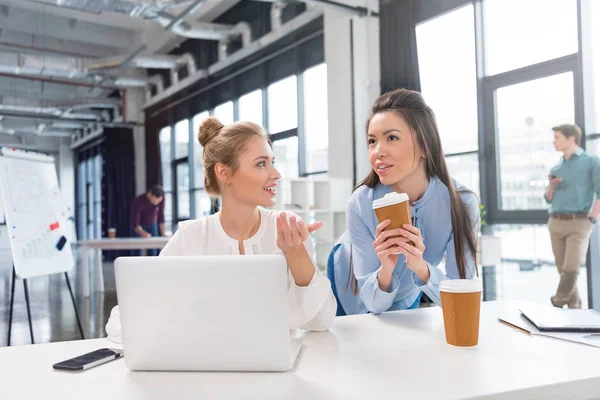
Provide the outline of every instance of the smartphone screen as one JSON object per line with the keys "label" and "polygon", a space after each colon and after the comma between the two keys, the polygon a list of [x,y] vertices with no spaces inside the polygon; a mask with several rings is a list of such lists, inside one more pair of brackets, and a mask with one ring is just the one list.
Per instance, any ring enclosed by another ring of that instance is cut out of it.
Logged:
{"label": "smartphone screen", "polygon": [[121,357],[123,353],[122,350],[103,348],[80,356],[57,363],[53,365],[54,369],[74,371],[79,371],[91,368],[98,365],[108,362]]}

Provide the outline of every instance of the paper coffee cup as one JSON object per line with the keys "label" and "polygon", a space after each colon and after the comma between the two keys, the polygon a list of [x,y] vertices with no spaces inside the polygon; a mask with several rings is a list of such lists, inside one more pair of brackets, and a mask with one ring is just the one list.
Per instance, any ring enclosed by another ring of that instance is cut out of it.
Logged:
{"label": "paper coffee cup", "polygon": [[[396,229],[402,228],[404,224],[412,225],[410,211],[409,196],[405,193],[400,193],[392,192],[387,194],[383,197],[374,201],[372,206],[379,222],[380,223],[389,219],[391,223],[385,230]],[[410,242],[409,243],[414,246],[414,243]]]}
{"label": "paper coffee cup", "polygon": [[109,228],[108,231],[108,237],[111,238],[115,238],[116,236],[116,229],[114,228]]}
{"label": "paper coffee cup", "polygon": [[440,293],[445,331],[447,343],[454,346],[465,347],[472,347],[478,345],[480,318],[480,312],[481,298],[483,289],[481,280],[477,279],[456,279],[442,281],[440,285]]}

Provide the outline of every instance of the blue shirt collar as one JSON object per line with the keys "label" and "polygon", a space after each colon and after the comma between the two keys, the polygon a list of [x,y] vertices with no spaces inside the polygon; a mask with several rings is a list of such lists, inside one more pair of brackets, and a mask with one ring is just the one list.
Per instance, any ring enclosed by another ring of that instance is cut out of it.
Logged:
{"label": "blue shirt collar", "polygon": [[[432,177],[429,181],[428,185],[425,192],[422,197],[411,205],[411,210],[422,207],[426,203],[430,197],[435,197],[435,193],[436,189],[441,183],[437,177]],[[375,187],[374,200],[382,197],[386,194],[393,191],[390,185],[385,185],[380,183]]]}
{"label": "blue shirt collar", "polygon": [[[582,155],[585,151],[580,147],[578,147],[578,149],[571,155],[574,156],[578,156],[578,157]],[[569,161],[565,159],[564,154],[561,158],[562,161]]]}
{"label": "blue shirt collar", "polygon": [[422,197],[413,204],[414,208],[419,208],[423,206],[432,195],[435,191],[439,183],[439,179],[435,177],[431,177],[429,181],[425,192]]}

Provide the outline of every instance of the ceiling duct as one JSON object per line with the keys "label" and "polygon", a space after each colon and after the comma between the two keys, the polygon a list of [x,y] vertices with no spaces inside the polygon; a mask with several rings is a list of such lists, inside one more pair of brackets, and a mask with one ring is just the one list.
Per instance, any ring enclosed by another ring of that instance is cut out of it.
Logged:
{"label": "ceiling duct", "polygon": [[[175,34],[189,38],[212,40],[220,40],[228,38],[231,34],[232,26],[230,25],[212,23],[198,22],[189,23],[182,20],[180,22],[175,24],[169,29]],[[171,24],[177,17],[163,11],[157,14],[155,21],[159,23],[165,28]]]}
{"label": "ceiling duct", "polygon": [[156,96],[164,91],[164,80],[162,76],[157,74],[158,75],[154,75],[148,79],[148,82],[146,94],[146,98],[149,99],[152,97],[152,88],[154,87]]}
{"label": "ceiling duct", "polygon": [[154,18],[159,12],[174,6],[186,5],[192,2],[191,0],[31,0],[38,3],[68,8],[85,12],[99,14],[105,12],[111,12],[129,15],[133,17],[150,18]]}
{"label": "ceiling duct", "polygon": [[247,47],[250,43],[252,39],[251,26],[246,22],[241,22],[236,24],[231,31],[231,34],[225,39],[219,41],[219,50],[218,54],[219,58],[219,61],[221,61],[227,57],[229,44],[232,39],[236,37],[241,37],[242,44],[242,48]]}
{"label": "ceiling duct", "polygon": [[145,79],[125,77],[108,77],[93,71],[89,71],[87,65],[91,61],[86,59],[74,57],[63,57],[43,56],[19,53],[0,53],[0,73],[15,75],[62,78],[71,79],[86,79],[96,81],[102,81],[108,85],[113,81],[115,86],[124,87],[143,87],[147,84]]}

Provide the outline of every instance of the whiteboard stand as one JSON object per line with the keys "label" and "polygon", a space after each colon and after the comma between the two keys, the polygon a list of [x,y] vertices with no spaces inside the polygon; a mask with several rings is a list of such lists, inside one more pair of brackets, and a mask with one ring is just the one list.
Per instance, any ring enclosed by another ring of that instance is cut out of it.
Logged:
{"label": "whiteboard stand", "polygon": [[[13,264],[10,306],[8,329],[8,333],[7,346],[11,346],[11,341],[12,321],[13,313],[14,295],[16,279],[16,271]],[[34,344],[34,337],[33,333],[31,316],[29,296],[27,283],[27,279],[23,279],[24,292],[25,296],[29,327],[30,332],[31,344]],[[81,339],[85,339],[84,336],[82,327],[78,313],[76,304],[69,278],[67,272],[64,272],[64,274],[68,288],[72,301],[79,330],[80,331]]]}

